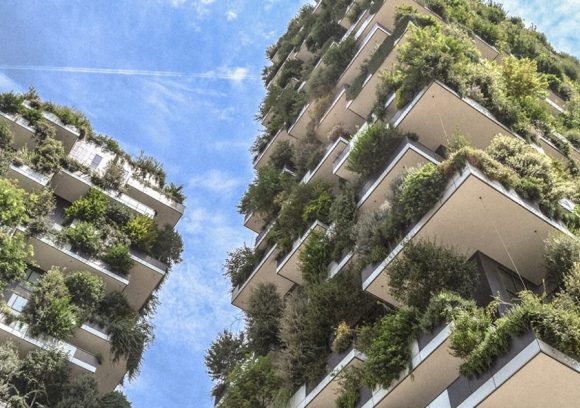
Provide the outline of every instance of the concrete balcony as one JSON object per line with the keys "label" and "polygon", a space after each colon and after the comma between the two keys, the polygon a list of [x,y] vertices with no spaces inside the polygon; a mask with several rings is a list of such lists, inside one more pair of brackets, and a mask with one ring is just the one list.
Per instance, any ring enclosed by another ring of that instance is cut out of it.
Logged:
{"label": "concrete balcony", "polygon": [[39,349],[43,349],[48,350],[57,349],[66,354],[71,370],[72,377],[86,374],[93,375],[97,372],[99,365],[97,359],[93,354],[72,345],[66,342],[54,339],[41,339],[35,338],[29,335],[29,330],[26,324],[18,322],[7,323],[5,315],[0,313],[0,341],[4,343],[10,341],[15,343],[21,353],[24,354]]}
{"label": "concrete balcony", "polygon": [[331,279],[342,272],[346,268],[354,264],[357,258],[357,253],[352,251],[345,254],[340,260],[331,262],[329,269],[328,278]]}
{"label": "concrete balcony", "polygon": [[390,157],[385,168],[381,174],[367,182],[363,187],[359,195],[358,207],[361,214],[373,212],[392,200],[393,196],[393,183],[402,175],[413,168],[420,167],[428,163],[433,163],[438,164],[441,160],[436,154],[430,151],[420,144],[405,138],[401,144],[400,148]]}
{"label": "concrete balcony", "polygon": [[351,134],[355,132],[357,128],[365,122],[365,118],[358,115],[347,108],[346,88],[343,88],[336,96],[333,102],[321,119],[316,129],[316,132],[320,140],[328,140],[327,138],[333,128],[338,127],[342,128],[344,132]]}
{"label": "concrete balcony", "polygon": [[372,56],[374,52],[390,34],[390,32],[378,24],[376,24],[362,41],[357,52],[338,80],[336,87],[337,89],[341,89],[348,85],[350,85],[359,74],[361,66]]}
{"label": "concrete balcony", "polygon": [[134,263],[133,267],[129,270],[129,285],[125,288],[124,292],[130,304],[135,310],[139,310],[147,301],[153,292],[161,283],[167,273],[168,267],[163,263],[147,255],[131,249],[131,258]]}
{"label": "concrete balcony", "polygon": [[275,220],[272,220],[256,237],[254,243],[254,249],[257,250],[264,250],[268,242],[268,238],[269,234],[272,230],[275,224]]}
{"label": "concrete balcony", "polygon": [[410,364],[411,370],[407,369],[402,372],[398,380],[394,381],[388,388],[379,388],[374,390],[369,401],[362,405],[363,408],[392,408],[423,407],[444,390],[460,375],[458,370],[461,360],[451,355],[449,345],[450,326],[445,326],[440,328],[438,332],[421,336],[412,346],[412,358]]}
{"label": "concrete balcony", "polygon": [[268,163],[271,156],[274,151],[276,146],[283,141],[287,141],[291,143],[295,142],[296,138],[288,134],[288,133],[285,129],[281,129],[274,136],[262,151],[255,156],[254,155],[253,164],[254,168],[257,170],[263,167]]}
{"label": "concrete balcony", "polygon": [[288,129],[288,134],[298,140],[306,138],[308,131],[309,126],[314,119],[316,104],[315,102],[311,103],[307,103],[302,109],[293,125]]}
{"label": "concrete balcony", "polygon": [[10,127],[14,134],[14,144],[15,149],[19,149],[25,146],[32,148],[36,146],[36,142],[34,141],[35,130],[26,119],[23,118],[18,115],[14,115],[0,111],[0,121],[10,126]]}
{"label": "concrete balcony", "polygon": [[549,105],[549,107],[553,114],[556,115],[560,114],[566,111],[565,106],[566,108],[566,101],[563,99],[558,95],[552,91],[548,89],[548,94],[546,100],[546,101]]}
{"label": "concrete balcony", "polygon": [[380,83],[380,77],[382,72],[387,71],[391,71],[394,67],[397,61],[399,47],[405,44],[408,40],[408,25],[407,28],[401,36],[397,39],[395,41],[393,50],[389,53],[376,72],[368,75],[358,95],[348,102],[348,109],[363,117],[369,117],[377,98],[375,94]]}
{"label": "concrete balcony", "polygon": [[90,258],[82,254],[73,251],[71,245],[67,243],[63,244],[58,243],[54,237],[48,234],[44,236],[29,236],[29,243],[33,246],[34,254],[34,260],[40,269],[47,270],[54,266],[61,268],[65,273],[77,271],[87,271],[93,273],[102,279],[105,284],[106,291],[110,292],[114,291],[123,292],[129,284],[129,277],[121,275],[115,272],[104,262],[95,258]]}
{"label": "concrete balcony", "polygon": [[84,196],[91,188],[96,188],[103,192],[111,201],[124,206],[133,211],[134,213],[147,216],[152,218],[156,215],[155,210],[148,206],[124,193],[116,192],[100,189],[93,184],[89,176],[79,171],[73,172],[62,168],[52,179],[52,184],[55,194],[63,198],[68,201],[73,202]]}
{"label": "concrete balcony", "polygon": [[169,225],[173,227],[177,224],[183,215],[185,209],[184,205],[175,201],[159,190],[147,185],[138,179],[131,177],[127,180],[126,186],[127,190],[126,195],[152,209],[155,213],[154,218],[160,226]]}
{"label": "concrete balcony", "polygon": [[333,143],[328,146],[319,164],[312,170],[311,170],[303,177],[302,182],[306,184],[314,180],[318,181],[322,181],[331,185],[336,185],[340,179],[333,173],[333,163],[347,147],[349,143],[346,139],[340,137]]}
{"label": "concrete balcony", "polygon": [[339,156],[337,156],[333,163],[333,173],[340,178],[352,183],[358,179],[358,175],[350,170],[348,167],[348,162],[350,153],[355,145],[357,141],[360,137],[368,128],[370,126],[368,122],[365,122],[351,139],[348,145],[342,152]]}
{"label": "concrete balcony", "polygon": [[305,40],[295,52],[294,50],[293,58],[294,58],[306,63],[313,59],[315,55],[310,51],[308,49],[306,45]]}
{"label": "concrete balcony", "polygon": [[305,244],[315,231],[320,233],[328,231],[328,226],[318,221],[317,221],[311,225],[305,234],[293,243],[293,245],[288,254],[287,254],[277,262],[276,273],[277,274],[298,285],[303,285],[302,271],[300,269],[300,262],[299,258]]}
{"label": "concrete balcony", "polygon": [[273,111],[271,108],[266,115],[262,118],[261,123],[265,128],[271,121],[274,115]]}
{"label": "concrete balcony", "polygon": [[50,181],[52,176],[43,175],[37,172],[30,167],[23,164],[21,165],[11,164],[6,174],[6,178],[16,180],[21,187],[28,192],[36,192],[46,187]]}
{"label": "concrete balcony", "polygon": [[453,248],[458,253],[470,257],[479,250],[499,263],[519,272],[521,276],[536,285],[540,285],[546,274],[543,264],[544,240],[552,234],[571,234],[564,225],[545,216],[534,203],[526,202],[512,190],[506,190],[500,183],[490,180],[477,169],[467,165],[462,172],[455,175],[450,181],[442,197],[424,217],[412,227],[381,264],[365,269],[362,274],[363,289],[382,300],[394,305],[398,304],[391,292],[386,271],[391,264],[403,251],[406,243],[413,241],[430,240],[438,245]]}
{"label": "concrete balcony", "polygon": [[235,306],[243,310],[247,310],[249,298],[253,290],[260,284],[275,284],[279,294],[283,296],[290,291],[294,284],[290,281],[280,275],[276,274],[277,263],[276,258],[279,252],[275,244],[265,255],[261,261],[243,284],[240,285],[233,290],[231,298],[231,303]]}
{"label": "concrete balcony", "polygon": [[500,357],[486,374],[477,379],[469,379],[461,376],[429,404],[426,408],[465,408],[478,406],[482,408],[503,407],[575,407],[580,399],[580,363],[540,340],[531,332],[522,336],[513,338],[511,342],[511,350],[504,356]]}
{"label": "concrete balcony", "polygon": [[344,353],[340,354],[331,354],[328,360],[327,366],[328,374],[322,378],[320,382],[316,385],[312,389],[306,385],[302,386],[291,399],[289,403],[289,408],[322,408],[333,407],[338,394],[340,393],[341,387],[338,380],[341,372],[350,367],[361,367],[366,359],[364,354],[351,347],[351,348]]}
{"label": "concrete balcony", "polygon": [[501,134],[522,139],[500,122],[488,111],[476,102],[468,98],[463,98],[444,84],[438,81],[434,81],[417,94],[415,98],[404,108],[397,113],[392,120],[394,126],[398,128],[403,132],[409,132],[417,134],[420,138],[421,143],[435,152],[441,145],[445,146],[452,141],[454,133],[460,132],[473,147],[480,149],[485,149],[496,135]]}
{"label": "concrete balcony", "polygon": [[77,140],[80,138],[80,132],[75,126],[71,125],[66,125],[62,122],[58,116],[52,113],[44,111],[42,114],[44,119],[54,126],[56,133],[56,139],[62,141],[66,153],[69,153],[72,149]]}
{"label": "concrete balcony", "polygon": [[261,233],[266,225],[266,221],[260,213],[256,212],[252,212],[245,215],[243,225],[247,228],[257,233]]}
{"label": "concrete balcony", "polygon": [[354,39],[360,39],[361,29],[365,23],[366,22],[369,15],[369,9],[365,9],[357,19],[355,22],[353,22],[347,30],[342,39],[343,40],[347,38],[352,35],[356,38]]}

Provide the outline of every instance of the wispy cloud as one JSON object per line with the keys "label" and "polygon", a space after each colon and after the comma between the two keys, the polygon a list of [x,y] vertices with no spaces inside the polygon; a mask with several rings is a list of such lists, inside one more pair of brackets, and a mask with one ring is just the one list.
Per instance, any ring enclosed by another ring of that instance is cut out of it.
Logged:
{"label": "wispy cloud", "polygon": [[133,76],[155,77],[178,78],[188,78],[218,80],[230,80],[236,82],[240,82],[246,80],[259,80],[259,77],[249,75],[249,70],[243,67],[227,68],[223,70],[192,73],[188,72],[144,70],[130,69],[105,68],[87,67],[51,66],[25,65],[0,65],[0,70],[11,71],[32,71],[55,72],[104,75]]}
{"label": "wispy cloud", "polygon": [[188,187],[192,189],[200,189],[213,192],[213,193],[230,194],[242,184],[243,180],[228,174],[220,170],[214,169],[200,175],[194,176],[189,180]]}
{"label": "wispy cloud", "polygon": [[237,19],[238,18],[238,14],[234,11],[232,10],[228,10],[226,13],[226,17],[227,21],[233,21]]}

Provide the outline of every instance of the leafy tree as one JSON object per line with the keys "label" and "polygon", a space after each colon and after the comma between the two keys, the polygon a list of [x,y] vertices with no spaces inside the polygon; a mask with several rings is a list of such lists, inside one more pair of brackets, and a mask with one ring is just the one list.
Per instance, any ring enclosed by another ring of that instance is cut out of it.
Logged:
{"label": "leafy tree", "polygon": [[152,255],[156,258],[170,267],[182,261],[182,255],[184,248],[183,241],[179,233],[174,228],[169,225],[167,225],[158,231],[156,241],[152,248]]}
{"label": "leafy tree", "polygon": [[35,286],[32,294],[20,317],[29,325],[30,333],[34,337],[43,336],[47,336],[59,339],[63,339],[69,336],[75,328],[81,324],[76,308],[71,303],[71,297],[61,271],[56,268],[52,268],[42,276]]}
{"label": "leafy tree", "polygon": [[0,225],[12,227],[22,224],[28,221],[27,210],[27,206],[28,196],[22,188],[18,187],[12,182],[4,178],[0,178]]}
{"label": "leafy tree", "polygon": [[527,97],[544,98],[547,93],[548,82],[545,75],[538,73],[536,61],[526,58],[518,59],[512,56],[503,59],[501,67],[503,76],[508,93],[515,98],[523,98]]}
{"label": "leafy tree", "polygon": [[131,403],[127,399],[127,398],[122,392],[114,391],[103,396],[100,402],[99,408],[132,408]]}
{"label": "leafy tree", "polygon": [[248,303],[247,316],[247,325],[248,345],[249,349],[260,355],[265,355],[270,351],[278,347],[280,342],[279,333],[280,319],[282,315],[283,307],[283,303],[276,289],[276,286],[272,284],[259,284],[252,292]]}
{"label": "leafy tree", "polygon": [[563,235],[552,236],[545,241],[544,263],[546,268],[547,280],[551,290],[556,289],[561,289],[564,277],[574,269],[575,264],[580,263],[580,242],[575,238]]}
{"label": "leafy tree", "polygon": [[0,290],[3,290],[6,286],[18,281],[23,278],[27,270],[29,257],[33,254],[32,246],[28,245],[22,233],[16,233],[11,236],[0,231]]}
{"label": "leafy tree", "polygon": [[313,231],[305,244],[299,255],[300,267],[305,285],[310,285],[318,283],[328,278],[328,267],[331,261],[331,257],[332,243],[324,232]]}
{"label": "leafy tree", "polygon": [[35,151],[32,161],[33,168],[40,173],[48,175],[53,173],[59,169],[60,167],[61,160],[65,155],[64,147],[61,141],[51,138],[46,138],[40,142]]}
{"label": "leafy tree", "polygon": [[100,231],[91,223],[82,221],[62,230],[64,239],[65,237],[71,245],[74,251],[79,251],[88,256],[94,256],[98,254],[101,249],[102,243]]}
{"label": "leafy tree", "polygon": [[63,388],[60,399],[54,408],[100,408],[101,405],[99,399],[97,388],[97,383],[94,378],[87,375],[72,378],[70,383],[66,384]]}
{"label": "leafy tree", "polygon": [[390,287],[395,298],[407,305],[422,309],[426,307],[432,296],[444,291],[452,291],[466,297],[471,297],[478,282],[478,274],[474,264],[466,258],[457,254],[452,250],[444,247],[440,247],[431,242],[411,242],[407,243],[402,253],[392,263],[387,270]]}
{"label": "leafy tree", "polygon": [[14,134],[12,130],[9,125],[3,122],[0,122],[0,149],[6,149],[11,147],[14,140]]}
{"label": "leafy tree", "polygon": [[211,378],[219,383],[225,383],[230,375],[237,365],[241,364],[244,360],[247,350],[245,342],[245,336],[243,332],[236,335],[228,330],[224,330],[212,343],[205,355],[205,364]]}
{"label": "leafy tree", "polygon": [[246,246],[244,246],[229,253],[224,265],[224,273],[230,280],[233,288],[234,288],[243,283],[251,274],[259,260],[261,254],[255,252]]}
{"label": "leafy tree", "polygon": [[280,385],[280,379],[276,373],[271,356],[261,356],[254,359],[250,359],[239,365],[232,371],[230,385],[220,405],[226,408],[269,408]]}
{"label": "leafy tree", "polygon": [[95,311],[104,296],[105,290],[104,282],[98,277],[91,273],[84,271],[80,271],[68,275],[65,279],[65,284],[70,295],[71,304],[77,308],[78,313],[82,320],[86,319],[91,314]]}
{"label": "leafy tree", "polygon": [[109,190],[114,190],[118,191],[122,188],[124,180],[126,173],[122,165],[116,161],[112,161],[108,163],[108,164],[102,177],[99,178],[98,185],[103,188]]}

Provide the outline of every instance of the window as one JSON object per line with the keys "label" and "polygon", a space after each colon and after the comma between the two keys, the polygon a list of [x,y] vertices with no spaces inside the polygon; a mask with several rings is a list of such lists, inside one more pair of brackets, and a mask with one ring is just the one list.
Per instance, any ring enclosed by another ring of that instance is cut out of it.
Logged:
{"label": "window", "polygon": [[90,167],[93,169],[97,169],[103,158],[103,157],[97,154],[95,154],[90,164]]}
{"label": "window", "polygon": [[18,314],[21,313],[27,303],[27,299],[15,293],[13,293],[10,297],[9,302],[8,300],[8,305],[12,310]]}
{"label": "window", "polygon": [[514,296],[519,292],[526,289],[522,280],[524,278],[521,278],[512,272],[504,268],[498,267],[498,272],[500,280],[503,286],[507,292]]}

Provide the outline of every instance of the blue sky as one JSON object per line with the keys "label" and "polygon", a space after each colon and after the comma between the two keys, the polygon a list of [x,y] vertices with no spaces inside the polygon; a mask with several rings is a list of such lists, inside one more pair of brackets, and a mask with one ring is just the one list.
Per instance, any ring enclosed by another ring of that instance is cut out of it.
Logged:
{"label": "blue sky", "polygon": [[[264,51],[285,29],[288,21],[306,0],[42,0],[3,0],[0,4],[0,37],[3,43],[0,58],[0,91],[23,90],[32,84],[44,99],[77,107],[87,114],[97,131],[114,136],[133,155],[142,150],[163,162],[170,179],[185,186],[188,197],[186,214],[179,227],[186,242],[185,263],[175,268],[160,293],[161,303],[155,322],[157,339],[146,354],[141,376],[125,388],[135,408],[211,407],[210,386],[203,364],[204,350],[222,328],[239,329],[242,325],[241,315],[229,303],[228,283],[222,275],[221,267],[227,252],[245,242],[251,243],[254,236],[242,227],[242,218],[235,209],[241,195],[253,176],[248,150],[260,126],[253,120],[264,92],[258,77],[265,62]],[[507,9],[537,25],[559,49],[579,55],[580,10],[578,0],[544,1],[504,0]],[[133,75],[92,74],[38,69],[30,71],[7,69],[14,66],[72,67],[181,72],[201,75],[206,78]]]}

